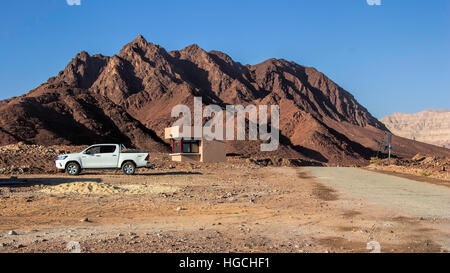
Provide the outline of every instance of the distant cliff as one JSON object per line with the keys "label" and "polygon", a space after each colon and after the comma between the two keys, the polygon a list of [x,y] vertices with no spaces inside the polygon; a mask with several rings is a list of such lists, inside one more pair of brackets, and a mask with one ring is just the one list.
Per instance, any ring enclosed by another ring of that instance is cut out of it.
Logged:
{"label": "distant cliff", "polygon": [[446,148],[450,148],[450,110],[428,110],[413,114],[394,113],[393,115],[380,119],[393,134],[407,138],[439,146],[445,146]]}

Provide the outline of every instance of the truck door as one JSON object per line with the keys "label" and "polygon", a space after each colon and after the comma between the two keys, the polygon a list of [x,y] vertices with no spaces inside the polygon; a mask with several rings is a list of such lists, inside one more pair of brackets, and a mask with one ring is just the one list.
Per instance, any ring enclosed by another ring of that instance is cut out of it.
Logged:
{"label": "truck door", "polygon": [[105,145],[100,147],[100,154],[101,168],[117,168],[118,166],[119,154],[118,145]]}
{"label": "truck door", "polygon": [[89,148],[82,154],[81,160],[83,169],[84,168],[99,168],[100,158],[100,147],[102,146],[93,146]]}

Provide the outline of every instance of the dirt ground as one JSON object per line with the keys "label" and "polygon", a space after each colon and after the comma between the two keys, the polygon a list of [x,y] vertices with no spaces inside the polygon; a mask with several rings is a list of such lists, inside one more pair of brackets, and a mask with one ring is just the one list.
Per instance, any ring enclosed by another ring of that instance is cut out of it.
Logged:
{"label": "dirt ground", "polygon": [[389,173],[400,176],[401,175],[419,177],[426,179],[428,178],[443,181],[450,183],[450,158],[447,157],[425,156],[418,154],[409,159],[405,158],[395,158],[391,160],[390,165],[388,159],[382,159],[372,158],[371,163],[368,167],[368,169]]}
{"label": "dirt ground", "polygon": [[366,245],[372,241],[379,242],[382,252],[448,252],[447,248],[440,243],[449,225],[449,219],[415,217],[375,205],[363,199],[339,193],[311,175],[305,167],[262,167],[230,162],[205,166],[200,164],[166,169],[141,169],[136,176],[125,176],[117,171],[100,172],[88,171],[77,177],[70,177],[64,174],[35,174],[18,176],[25,183],[17,186],[0,185],[0,252],[69,252],[68,242],[78,242],[82,252],[309,252],[370,252]]}

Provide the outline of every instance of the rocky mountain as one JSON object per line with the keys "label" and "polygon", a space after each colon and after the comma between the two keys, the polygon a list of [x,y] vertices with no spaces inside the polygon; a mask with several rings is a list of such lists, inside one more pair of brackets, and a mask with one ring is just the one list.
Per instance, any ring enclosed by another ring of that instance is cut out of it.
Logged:
{"label": "rocky mountain", "polygon": [[[353,96],[316,69],[280,59],[271,59],[255,65],[242,65],[224,53],[216,51],[207,52],[194,44],[180,50],[168,52],[160,46],[146,41],[142,35],[123,47],[119,54],[109,57],[81,52],[56,76],[27,94],[0,102],[0,144],[7,144],[19,141],[43,144],[90,144],[96,142],[121,142],[151,151],[168,151],[168,145],[162,140],[164,129],[177,119],[169,117],[172,107],[180,103],[192,106],[194,96],[202,96],[204,104],[217,104],[223,107],[227,104],[280,105],[280,123],[281,145],[277,151],[268,153],[259,152],[259,141],[230,141],[227,148],[229,153],[264,157],[271,156],[311,159],[325,163],[342,165],[365,164],[375,154],[381,140],[386,133],[387,128],[357,102]],[[399,156],[411,156],[417,153],[450,155],[448,150],[398,137],[393,137],[394,153]]]}
{"label": "rocky mountain", "polygon": [[379,120],[384,123],[390,131],[397,135],[407,138],[439,146],[445,146],[446,148],[450,148],[450,110],[428,110],[413,114],[393,113],[395,114],[383,118]]}

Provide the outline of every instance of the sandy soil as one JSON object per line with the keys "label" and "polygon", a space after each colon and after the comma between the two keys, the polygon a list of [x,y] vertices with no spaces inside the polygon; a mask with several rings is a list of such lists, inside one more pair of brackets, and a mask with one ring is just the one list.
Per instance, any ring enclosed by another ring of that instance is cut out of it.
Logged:
{"label": "sandy soil", "polygon": [[[141,170],[137,176],[125,176],[117,172],[87,172],[78,177],[69,177],[63,174],[53,175],[46,174],[19,176],[27,183],[19,186],[0,186],[0,252],[68,252],[67,244],[72,241],[79,242],[82,252],[368,252],[367,243],[374,240],[380,243],[382,252],[448,252],[447,247],[442,243],[442,228],[448,226],[448,219],[412,216],[396,210],[387,209],[362,198],[338,192],[311,175],[307,168],[277,167],[260,167],[243,164],[228,163],[211,168],[200,165],[168,170]],[[18,235],[9,235],[13,229]]]}
{"label": "sandy soil", "polygon": [[450,180],[445,180],[427,176],[421,176],[413,174],[407,173],[402,173],[394,171],[388,170],[381,170],[376,168],[370,167],[366,167],[365,170],[381,173],[390,175],[409,179],[417,181],[429,183],[442,186],[449,187],[450,189]]}
{"label": "sandy soil", "polygon": [[394,174],[407,175],[418,177],[434,179],[444,181],[450,184],[450,158],[448,157],[424,156],[420,154],[416,154],[415,156],[409,159],[407,158],[395,158],[391,160],[391,164],[390,165],[388,159],[382,159],[372,158],[371,163],[367,168],[373,170]]}

